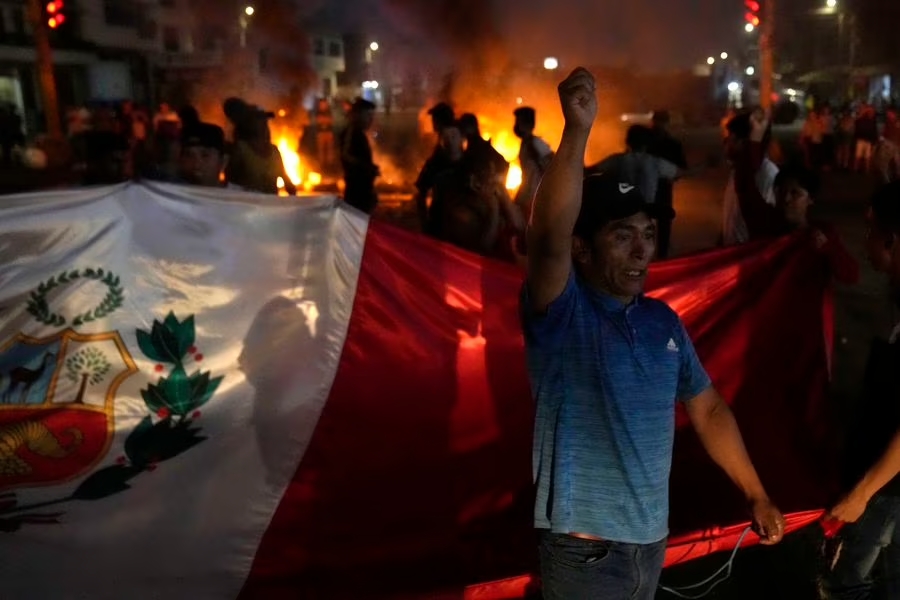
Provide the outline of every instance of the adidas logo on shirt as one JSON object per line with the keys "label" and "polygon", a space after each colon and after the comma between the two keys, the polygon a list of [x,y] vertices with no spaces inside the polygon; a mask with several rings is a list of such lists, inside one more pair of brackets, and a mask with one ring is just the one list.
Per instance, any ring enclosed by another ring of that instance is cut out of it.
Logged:
{"label": "adidas logo on shirt", "polygon": [[678,352],[679,348],[674,339],[670,338],[670,339],[667,344],[667,350],[673,352]]}

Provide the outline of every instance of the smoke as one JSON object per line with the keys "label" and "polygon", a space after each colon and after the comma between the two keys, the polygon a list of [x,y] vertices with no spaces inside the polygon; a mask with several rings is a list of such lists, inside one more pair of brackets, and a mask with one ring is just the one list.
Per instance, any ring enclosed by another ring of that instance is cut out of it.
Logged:
{"label": "smoke", "polygon": [[[235,0],[193,0],[184,16],[200,26],[194,29],[207,37],[222,40],[215,52],[220,53],[221,67],[198,78],[190,83],[170,92],[176,104],[187,102],[195,106],[205,121],[226,125],[222,104],[225,98],[235,96],[274,111],[284,107],[298,105],[303,96],[316,82],[317,77],[309,61],[311,42],[301,26],[301,13],[293,0],[267,0],[255,3],[255,10],[251,16],[245,15],[244,8],[251,3]],[[201,39],[195,41],[195,50],[203,51]]]}
{"label": "smoke", "polygon": [[[382,16],[391,30],[416,41],[413,46],[418,56],[431,49],[430,94],[420,112],[420,122],[424,131],[430,130],[427,108],[439,101],[449,102],[459,114],[470,111],[478,116],[482,130],[509,159],[518,149],[518,141],[512,137],[513,111],[520,106],[531,106],[537,110],[537,134],[554,147],[558,144],[563,124],[556,88],[565,72],[543,70],[543,57],[550,54],[535,52],[531,44],[553,48],[552,40],[565,39],[563,45],[573,49],[572,55],[589,56],[571,40],[589,45],[592,36],[580,22],[571,2],[544,3],[533,12],[510,0],[381,0],[379,6]],[[598,127],[592,139],[587,159],[593,161],[622,147],[621,135],[617,124]],[[546,17],[555,23],[569,23],[568,29],[548,28]],[[586,60],[579,60],[578,64],[592,64]]]}

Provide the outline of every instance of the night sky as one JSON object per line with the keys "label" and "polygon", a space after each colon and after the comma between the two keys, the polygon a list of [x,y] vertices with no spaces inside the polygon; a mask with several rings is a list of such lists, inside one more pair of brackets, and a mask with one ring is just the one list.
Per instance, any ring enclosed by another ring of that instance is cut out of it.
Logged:
{"label": "night sky", "polygon": [[[703,61],[709,55],[738,49],[743,37],[743,0],[530,0],[481,0],[478,6],[493,6],[492,14],[478,15],[479,19],[491,19],[493,30],[498,32],[514,57],[536,61],[550,54],[559,57],[565,68],[576,63],[628,65],[651,70],[688,67]],[[388,41],[395,36],[413,43],[421,49],[435,45],[420,23],[429,21],[424,17],[440,0],[304,0],[301,4],[307,14],[314,14],[338,29],[356,28],[370,31]],[[434,48],[436,57],[442,55],[441,48]]]}

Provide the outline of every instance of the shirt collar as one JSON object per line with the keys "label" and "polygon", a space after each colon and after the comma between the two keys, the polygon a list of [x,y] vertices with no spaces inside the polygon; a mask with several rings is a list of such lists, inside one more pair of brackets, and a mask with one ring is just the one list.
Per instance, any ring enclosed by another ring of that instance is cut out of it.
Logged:
{"label": "shirt collar", "polygon": [[585,280],[581,279],[582,286],[587,292],[592,301],[599,305],[607,312],[614,313],[618,312],[629,311],[635,307],[639,306],[644,300],[644,294],[642,293],[635,297],[631,303],[627,305],[620,300],[604,292],[596,290],[589,285]]}

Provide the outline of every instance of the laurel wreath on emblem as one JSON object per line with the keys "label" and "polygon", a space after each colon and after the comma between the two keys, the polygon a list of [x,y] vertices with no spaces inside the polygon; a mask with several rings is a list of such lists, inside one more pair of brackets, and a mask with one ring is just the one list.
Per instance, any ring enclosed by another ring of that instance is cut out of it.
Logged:
{"label": "laurel wreath on emblem", "polygon": [[101,268],[95,269],[88,268],[83,270],[64,271],[41,283],[31,294],[26,306],[29,313],[42,324],[50,326],[64,326],[68,320],[62,315],[51,311],[47,301],[47,294],[55,289],[69,284],[80,279],[87,279],[101,282],[107,286],[108,292],[96,307],[73,318],[72,324],[78,326],[107,316],[123,305],[124,293],[118,276]]}
{"label": "laurel wreath on emblem", "polygon": [[[196,332],[193,314],[181,321],[171,311],[163,321],[155,320],[149,330],[136,329],[136,339],[142,353],[156,363],[155,372],[164,374],[140,391],[148,412],[127,436],[124,445],[124,454],[116,459],[115,463],[92,472],[71,494],[48,501],[20,506],[14,493],[0,494],[0,533],[17,531],[25,524],[59,523],[62,512],[46,513],[34,511],[77,500],[99,500],[130,489],[131,480],[144,473],[154,471],[158,465],[179,455],[207,439],[195,422],[201,417],[200,408],[212,398],[224,377],[212,377],[210,372],[198,368],[204,358],[195,345]],[[118,287],[118,278],[113,277],[110,288]],[[98,308],[89,312],[96,318]],[[61,317],[57,316],[53,322],[57,323]],[[119,303],[122,295],[119,288]]]}

